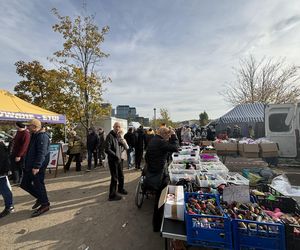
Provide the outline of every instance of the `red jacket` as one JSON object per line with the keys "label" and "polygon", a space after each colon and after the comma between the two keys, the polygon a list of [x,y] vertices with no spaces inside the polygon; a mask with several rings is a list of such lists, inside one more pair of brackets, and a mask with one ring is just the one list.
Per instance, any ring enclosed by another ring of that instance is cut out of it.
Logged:
{"label": "red jacket", "polygon": [[17,157],[21,157],[25,156],[26,153],[29,145],[30,139],[30,134],[28,130],[27,129],[22,131],[17,131],[17,132],[14,138],[13,147],[12,152],[13,156]]}

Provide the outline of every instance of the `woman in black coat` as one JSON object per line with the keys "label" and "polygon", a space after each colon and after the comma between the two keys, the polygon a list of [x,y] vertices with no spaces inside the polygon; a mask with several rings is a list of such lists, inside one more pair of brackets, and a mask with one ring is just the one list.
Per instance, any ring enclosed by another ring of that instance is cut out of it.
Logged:
{"label": "woman in black coat", "polygon": [[167,187],[169,180],[166,168],[165,168],[167,160],[168,153],[178,151],[178,141],[174,131],[164,127],[163,127],[158,130],[157,134],[153,137],[149,144],[146,152],[145,159],[147,165],[146,170],[146,187],[156,191],[154,208],[153,219],[153,231],[159,231],[162,219],[162,208],[158,209],[158,204],[161,192],[166,185]]}

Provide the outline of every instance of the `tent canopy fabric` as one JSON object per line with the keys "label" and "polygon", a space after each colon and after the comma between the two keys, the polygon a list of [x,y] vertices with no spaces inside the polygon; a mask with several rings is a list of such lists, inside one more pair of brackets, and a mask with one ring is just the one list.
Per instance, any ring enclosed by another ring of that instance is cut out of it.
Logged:
{"label": "tent canopy fabric", "polygon": [[66,120],[65,116],[56,113],[39,107],[29,103],[17,97],[5,90],[0,89],[0,120],[5,121],[26,121],[30,120],[34,118],[38,119],[44,123],[61,124],[65,124]]}
{"label": "tent canopy fabric", "polygon": [[264,104],[260,103],[250,103],[248,104],[241,104],[235,107],[231,110],[218,119],[218,123],[246,123],[255,122],[253,123],[260,122],[264,122],[264,108],[265,110]]}

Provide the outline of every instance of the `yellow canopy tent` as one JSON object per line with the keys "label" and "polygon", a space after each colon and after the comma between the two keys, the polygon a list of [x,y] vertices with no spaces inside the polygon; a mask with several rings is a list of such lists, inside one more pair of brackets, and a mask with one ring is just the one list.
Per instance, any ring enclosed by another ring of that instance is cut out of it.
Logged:
{"label": "yellow canopy tent", "polygon": [[0,121],[26,121],[30,120],[34,118],[38,119],[44,123],[61,124],[65,124],[66,120],[65,116],[56,113],[39,107],[29,103],[17,97],[5,90],[0,89]]}

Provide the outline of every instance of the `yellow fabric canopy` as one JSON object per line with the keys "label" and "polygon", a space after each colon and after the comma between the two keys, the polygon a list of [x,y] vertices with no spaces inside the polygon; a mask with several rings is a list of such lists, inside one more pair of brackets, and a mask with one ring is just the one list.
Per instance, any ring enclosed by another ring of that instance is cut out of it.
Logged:
{"label": "yellow fabric canopy", "polygon": [[47,123],[65,123],[65,116],[56,113],[39,107],[29,103],[15,96],[6,90],[0,89],[0,120],[7,120],[14,121],[19,120],[24,121],[29,120],[35,118]]}

